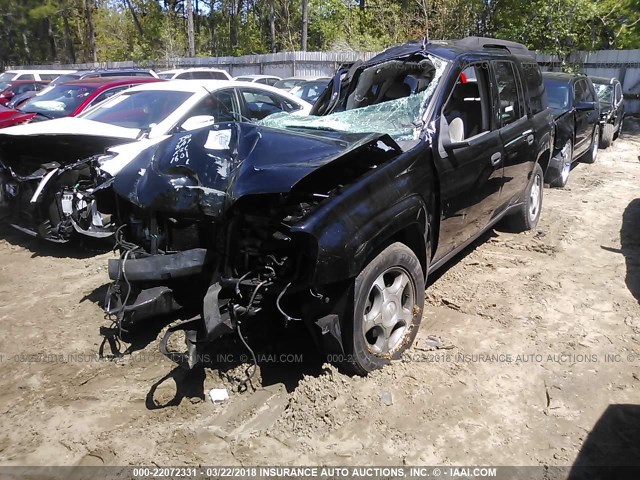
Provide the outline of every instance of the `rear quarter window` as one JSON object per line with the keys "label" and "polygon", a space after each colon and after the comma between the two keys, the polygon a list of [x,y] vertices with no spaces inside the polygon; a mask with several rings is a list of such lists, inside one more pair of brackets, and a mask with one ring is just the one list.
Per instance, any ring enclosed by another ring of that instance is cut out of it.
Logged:
{"label": "rear quarter window", "polygon": [[527,91],[527,98],[530,111],[533,114],[539,113],[547,108],[547,101],[545,89],[540,68],[537,63],[523,63],[522,68]]}

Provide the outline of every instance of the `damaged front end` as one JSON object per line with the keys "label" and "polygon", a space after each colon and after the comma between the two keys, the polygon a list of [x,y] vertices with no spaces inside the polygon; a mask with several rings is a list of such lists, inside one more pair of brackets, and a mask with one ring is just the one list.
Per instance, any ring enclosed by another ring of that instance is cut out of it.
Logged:
{"label": "damaged front end", "polygon": [[322,132],[297,133],[240,123],[215,125],[211,128],[174,136],[144,153],[124,168],[116,178],[113,187],[119,196],[118,210],[126,222],[115,237],[122,256],[109,262],[109,276],[113,281],[105,302],[105,310],[115,321],[119,330],[127,330],[145,319],[183,309],[197,318],[168,330],[162,345],[165,354],[174,356],[166,347],[169,336],[176,330],[186,330],[188,354],[185,360],[191,368],[198,362],[203,348],[223,334],[240,330],[242,323],[264,310],[275,313],[285,321],[306,321],[312,330],[317,330],[322,349],[341,351],[339,312],[344,308],[347,288],[343,282],[317,282],[312,273],[322,256],[316,239],[301,228],[300,223],[348,185],[401,153],[397,144],[387,135]]}
{"label": "damaged front end", "polygon": [[12,226],[25,233],[57,243],[68,242],[74,232],[101,238],[112,235],[114,231],[111,214],[103,214],[98,211],[96,200],[109,186],[112,179],[109,174],[101,170],[100,166],[106,157],[100,154],[112,145],[121,144],[129,139],[66,135],[5,135],[0,136],[0,207],[4,210],[1,215]]}

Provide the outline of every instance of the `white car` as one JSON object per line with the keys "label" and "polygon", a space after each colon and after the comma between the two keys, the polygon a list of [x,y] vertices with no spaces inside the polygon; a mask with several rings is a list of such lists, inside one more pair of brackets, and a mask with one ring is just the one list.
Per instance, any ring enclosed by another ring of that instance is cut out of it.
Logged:
{"label": "white car", "polygon": [[67,74],[75,73],[77,70],[53,70],[49,69],[47,70],[44,69],[40,70],[8,70],[0,74],[0,83],[21,80],[47,81],[51,81],[62,75]]}
{"label": "white car", "polygon": [[158,76],[163,79],[170,80],[174,80],[178,79],[183,80],[230,80],[233,78],[224,70],[220,69],[203,67],[199,68],[195,68],[177,69],[167,70],[159,73]]}
{"label": "white car", "polygon": [[274,113],[286,112],[298,115],[308,115],[311,105],[295,96],[272,87],[252,83],[229,81],[199,81],[177,80],[145,84],[128,89],[93,107],[77,117],[68,117],[0,129],[0,205],[19,218],[11,224],[25,232],[56,242],[67,241],[73,229],[86,235],[107,236],[112,234],[107,221],[94,211],[89,199],[102,184],[111,179],[143,150],[177,132],[193,130],[217,123],[241,121],[258,121]]}
{"label": "white car", "polygon": [[282,79],[278,76],[268,75],[260,75],[254,74],[256,75],[243,75],[235,77],[234,78],[235,81],[239,81],[256,83],[266,85],[273,86]]}

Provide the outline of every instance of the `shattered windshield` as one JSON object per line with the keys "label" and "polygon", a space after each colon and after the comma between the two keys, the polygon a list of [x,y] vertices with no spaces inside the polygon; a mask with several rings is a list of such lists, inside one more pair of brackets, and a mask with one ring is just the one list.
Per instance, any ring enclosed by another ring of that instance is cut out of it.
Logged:
{"label": "shattered windshield", "polygon": [[611,103],[612,99],[613,90],[613,86],[609,84],[600,84],[594,83],[595,90],[599,101],[605,103]]}
{"label": "shattered windshield", "polygon": [[275,114],[259,122],[261,125],[277,128],[321,129],[358,133],[368,133],[372,132],[390,135],[395,141],[406,141],[417,140],[422,127],[422,118],[445,69],[446,62],[430,55],[428,59],[415,63],[394,61],[366,68],[360,74],[356,85],[351,85],[340,106],[338,112],[323,116],[311,116],[305,117],[287,114]]}

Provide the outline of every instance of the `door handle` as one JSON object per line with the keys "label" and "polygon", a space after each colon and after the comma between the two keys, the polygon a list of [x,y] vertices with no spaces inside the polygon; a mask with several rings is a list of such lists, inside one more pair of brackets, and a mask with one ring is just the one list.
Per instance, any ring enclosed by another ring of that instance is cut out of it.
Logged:
{"label": "door handle", "polygon": [[534,142],[534,135],[531,134],[527,136],[526,140],[529,145],[532,145]]}
{"label": "door handle", "polygon": [[501,159],[501,153],[499,152],[495,152],[490,158],[491,164],[492,166],[496,166],[500,163]]}

